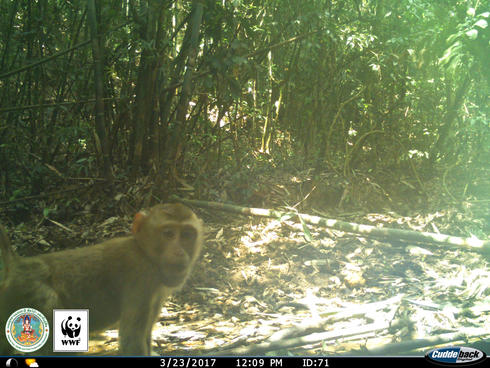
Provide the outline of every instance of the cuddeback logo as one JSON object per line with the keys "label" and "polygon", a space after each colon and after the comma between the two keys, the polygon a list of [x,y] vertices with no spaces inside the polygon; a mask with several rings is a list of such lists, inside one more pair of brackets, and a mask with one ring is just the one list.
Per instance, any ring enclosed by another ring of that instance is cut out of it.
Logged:
{"label": "cuddeback logo", "polygon": [[443,348],[440,348],[429,351],[426,355],[427,359],[432,362],[444,365],[459,365],[472,364],[483,361],[486,357],[485,353],[473,348],[467,347],[447,347]]}

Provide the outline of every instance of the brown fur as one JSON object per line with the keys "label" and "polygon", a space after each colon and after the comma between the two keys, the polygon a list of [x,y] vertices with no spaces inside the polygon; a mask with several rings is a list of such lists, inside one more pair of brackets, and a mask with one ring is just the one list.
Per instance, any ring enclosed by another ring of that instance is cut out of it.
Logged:
{"label": "brown fur", "polygon": [[[6,277],[0,285],[0,326],[4,326],[9,315],[18,309],[25,307],[35,308],[43,313],[52,326],[53,309],[89,309],[90,332],[104,330],[119,322],[119,353],[131,355],[149,355],[151,350],[151,330],[160,310],[161,303],[174,291],[184,284],[199,254],[202,243],[202,223],[190,209],[180,204],[156,205],[147,212],[140,212],[135,218],[132,236],[110,240],[96,245],[26,258],[14,256],[4,230],[0,229],[0,244],[6,269]],[[9,345],[3,337],[0,341],[0,356],[8,351]],[[52,333],[43,350],[49,355],[52,351]]]}

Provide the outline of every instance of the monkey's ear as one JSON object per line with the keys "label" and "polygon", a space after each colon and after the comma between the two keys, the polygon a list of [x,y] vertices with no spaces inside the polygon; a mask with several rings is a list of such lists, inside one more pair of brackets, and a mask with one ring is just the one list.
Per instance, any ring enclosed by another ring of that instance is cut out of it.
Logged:
{"label": "monkey's ear", "polygon": [[140,211],[135,215],[134,220],[132,226],[132,232],[133,234],[137,234],[141,229],[141,226],[144,220],[147,216],[147,213],[143,211]]}

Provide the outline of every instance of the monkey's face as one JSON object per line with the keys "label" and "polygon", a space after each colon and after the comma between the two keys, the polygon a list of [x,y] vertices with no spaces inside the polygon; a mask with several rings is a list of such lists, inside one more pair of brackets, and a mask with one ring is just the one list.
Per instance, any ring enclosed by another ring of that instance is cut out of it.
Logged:
{"label": "monkey's face", "polygon": [[198,249],[197,237],[198,239],[198,233],[195,227],[189,224],[178,225],[169,223],[160,229],[158,238],[159,242],[154,244],[154,256],[159,258],[159,265],[161,265],[161,270],[166,285],[171,286],[176,286],[185,280],[197,255]]}
{"label": "monkey's face", "polygon": [[192,211],[183,205],[177,204],[172,205],[156,206],[147,213],[140,213],[140,217],[136,217],[133,229],[138,244],[152,261],[158,264],[163,280],[162,280],[165,285],[173,287],[177,286],[184,282],[191,269],[199,253],[202,240],[202,225],[200,221]]}

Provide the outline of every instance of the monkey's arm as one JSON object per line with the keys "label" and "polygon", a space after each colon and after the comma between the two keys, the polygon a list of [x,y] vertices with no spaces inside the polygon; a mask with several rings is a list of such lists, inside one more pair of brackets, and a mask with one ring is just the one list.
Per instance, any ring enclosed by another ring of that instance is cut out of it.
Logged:
{"label": "monkey's arm", "polygon": [[151,333],[153,321],[152,310],[153,308],[151,295],[141,295],[147,293],[133,293],[127,294],[123,301],[119,330],[119,353],[122,355],[133,355],[148,356],[150,353],[151,337]]}

